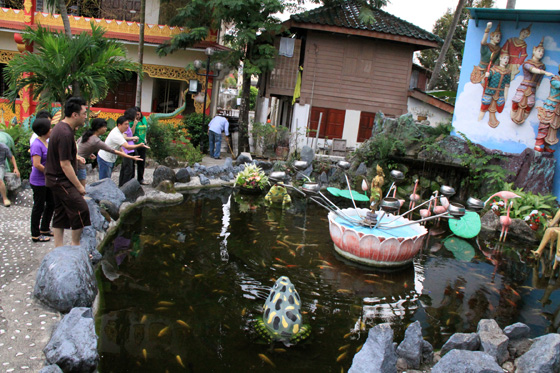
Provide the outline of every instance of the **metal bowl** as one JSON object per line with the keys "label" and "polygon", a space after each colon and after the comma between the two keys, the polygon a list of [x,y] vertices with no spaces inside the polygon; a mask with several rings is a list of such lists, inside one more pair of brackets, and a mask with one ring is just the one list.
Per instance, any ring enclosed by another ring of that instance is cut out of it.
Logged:
{"label": "metal bowl", "polygon": [[293,166],[296,170],[301,171],[305,170],[308,166],[308,162],[304,161],[295,161],[293,164]]}
{"label": "metal bowl", "polygon": [[456,193],[454,188],[450,186],[442,185],[440,188],[440,193],[448,198],[452,196]]}
{"label": "metal bowl", "polygon": [[456,203],[450,203],[449,207],[448,208],[448,212],[452,217],[457,218],[464,216],[466,211],[464,206],[462,204]]}
{"label": "metal bowl", "polygon": [[348,170],[350,168],[351,164],[351,163],[347,161],[342,160],[337,163],[337,165],[338,167],[344,170]]}
{"label": "metal bowl", "polygon": [[396,198],[391,197],[387,197],[383,199],[382,199],[380,203],[380,208],[384,211],[388,213],[394,212],[399,210],[401,205],[400,206],[400,201]]}
{"label": "metal bowl", "polygon": [[481,200],[476,198],[470,197],[469,197],[466,202],[467,208],[471,211],[477,212],[482,210],[484,207],[484,202]]}
{"label": "metal bowl", "polygon": [[401,171],[397,170],[393,170],[390,172],[390,176],[395,183],[399,183],[400,181],[404,180],[404,173]]}
{"label": "metal bowl", "polygon": [[274,182],[279,182],[284,181],[286,177],[286,173],[283,171],[273,171],[275,172],[271,172],[269,176],[269,179]]}
{"label": "metal bowl", "polygon": [[303,184],[302,188],[301,188],[303,192],[312,194],[314,193],[318,193],[320,189],[320,187],[318,183],[310,182],[308,182]]}

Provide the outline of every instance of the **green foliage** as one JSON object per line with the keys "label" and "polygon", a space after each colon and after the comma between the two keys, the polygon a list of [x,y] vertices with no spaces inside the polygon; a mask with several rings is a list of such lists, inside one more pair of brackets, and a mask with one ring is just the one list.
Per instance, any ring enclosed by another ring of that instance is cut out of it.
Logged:
{"label": "green foliage", "polygon": [[196,163],[202,161],[203,155],[198,147],[195,147],[187,138],[181,137],[180,141],[176,141],[172,146],[172,154],[177,158],[182,161],[186,161],[190,167]]}
{"label": "green foliage", "polygon": [[[10,135],[14,141],[15,149],[14,154],[20,175],[21,179],[28,179],[31,172],[32,167],[29,149],[29,142],[32,132],[29,130],[18,124],[7,127],[4,123],[0,123],[0,129]],[[10,167],[12,167],[11,161],[9,163]]]}
{"label": "green foliage", "polygon": [[268,185],[268,178],[265,174],[263,170],[259,167],[253,164],[245,164],[245,168],[236,175],[235,185],[241,186],[248,189],[265,189]]}
{"label": "green foliage", "polygon": [[150,117],[146,120],[150,129],[147,134],[147,142],[150,146],[149,152],[151,157],[155,159],[156,161],[161,162],[168,156],[172,155],[172,137],[170,128],[165,123],[161,123],[156,119]]}
{"label": "green foliage", "polygon": [[[256,102],[258,94],[258,89],[255,87],[251,86],[250,89],[249,105],[249,109],[250,111],[254,111],[256,108]],[[238,98],[239,97],[243,97],[243,91],[240,91]]]}
{"label": "green foliage", "polygon": [[[514,218],[524,219],[526,216],[530,215],[531,211],[536,210],[549,216],[554,216],[555,213],[558,207],[558,203],[556,197],[550,194],[544,195],[540,194],[534,194],[531,192],[525,192],[520,188],[514,188],[512,183],[504,183],[503,190],[510,191],[520,196],[520,198],[511,199],[512,205],[510,216]],[[542,223],[546,224],[545,219],[542,219]],[[507,206],[503,207],[507,209]]]}
{"label": "green foliage", "polygon": [[207,151],[209,143],[208,136],[208,124],[211,119],[207,115],[205,118],[205,122],[206,123],[202,124],[203,114],[192,113],[184,116],[183,121],[184,126],[189,134],[185,137],[189,139],[193,146],[198,148],[203,153]]}
{"label": "green foliage", "polygon": [[262,150],[263,154],[270,151],[274,150],[275,137],[276,133],[276,128],[270,124],[264,123],[254,122],[252,126],[251,134],[256,148]]}
{"label": "green foliage", "polygon": [[[13,102],[17,99],[19,91],[29,84],[33,85],[33,98],[39,101],[39,106],[47,106],[54,102],[64,103],[66,99],[74,94],[72,86],[78,84],[81,89],[80,95],[89,102],[102,100],[116,83],[130,75],[130,70],[136,70],[136,65],[126,58],[126,49],[123,43],[116,40],[104,37],[105,32],[103,28],[91,23],[91,34],[84,32],[70,39],[62,32],[52,32],[48,29],[40,26],[34,29],[28,27],[23,34],[24,40],[28,43],[33,43],[35,52],[17,55],[10,61],[5,69],[5,76],[8,86],[6,97]],[[23,77],[23,73],[33,73]]]}
{"label": "green foliage", "polygon": [[[434,88],[438,90],[450,91],[457,92],[460,71],[462,63],[468,20],[470,19],[468,7],[486,8],[493,7],[494,0],[467,0],[461,15],[448,51],[444,60],[439,77]],[[448,33],[454,16],[455,9],[448,9],[446,13],[435,22],[432,32],[444,40]],[[439,56],[440,50],[436,49],[428,49],[420,52],[418,58],[422,66],[432,71]]]}

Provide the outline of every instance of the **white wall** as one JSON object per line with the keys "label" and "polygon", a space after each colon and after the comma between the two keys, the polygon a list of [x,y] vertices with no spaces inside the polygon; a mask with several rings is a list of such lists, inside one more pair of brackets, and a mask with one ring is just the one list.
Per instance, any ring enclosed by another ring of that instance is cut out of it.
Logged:
{"label": "white wall", "polygon": [[148,0],[150,1],[146,1],[145,20],[146,23],[151,24],[159,24],[159,15],[160,1],[158,0]]}
{"label": "white wall", "polygon": [[154,85],[155,79],[145,75],[142,83],[142,95],[141,110],[144,112],[152,112],[151,108]]}
{"label": "white wall", "polygon": [[452,114],[435,107],[412,97],[408,97],[408,112],[412,114],[415,120],[418,120],[418,115],[424,115],[428,117],[427,119],[432,127],[436,127],[439,123],[451,121]]}
{"label": "white wall", "polygon": [[306,133],[307,125],[310,112],[310,104],[301,105],[298,103],[296,103],[293,108],[293,115],[291,127],[292,137],[292,142],[289,149],[300,148],[307,144]]}
{"label": "white wall", "polygon": [[359,126],[361,111],[351,110],[346,110],[344,126],[342,138],[347,140],[347,147],[355,147],[358,134]]}
{"label": "white wall", "polygon": [[0,49],[4,50],[17,51],[17,46],[14,40],[14,33],[10,32],[0,32]]}

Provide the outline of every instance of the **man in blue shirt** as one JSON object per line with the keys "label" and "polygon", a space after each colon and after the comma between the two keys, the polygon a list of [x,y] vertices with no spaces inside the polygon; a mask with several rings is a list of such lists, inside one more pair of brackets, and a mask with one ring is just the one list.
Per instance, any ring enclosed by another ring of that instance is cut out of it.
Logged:
{"label": "man in blue shirt", "polygon": [[220,159],[221,140],[222,136],[222,132],[225,132],[225,136],[229,136],[229,124],[228,120],[224,117],[218,115],[213,118],[209,123],[208,133],[209,139],[209,154],[212,158],[216,159]]}

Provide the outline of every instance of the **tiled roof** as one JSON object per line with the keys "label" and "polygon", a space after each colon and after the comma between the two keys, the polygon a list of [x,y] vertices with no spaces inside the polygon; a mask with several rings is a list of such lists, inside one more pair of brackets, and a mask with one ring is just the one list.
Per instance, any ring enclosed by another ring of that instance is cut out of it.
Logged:
{"label": "tiled roof", "polygon": [[444,42],[438,36],[426,31],[421,28],[379,9],[374,9],[373,12],[375,20],[372,24],[368,25],[361,22],[359,18],[360,10],[360,5],[351,0],[342,4],[329,7],[325,6],[301,13],[293,15],[290,18],[293,22],[333,26],[359,30],[366,30],[430,41],[440,43]]}

